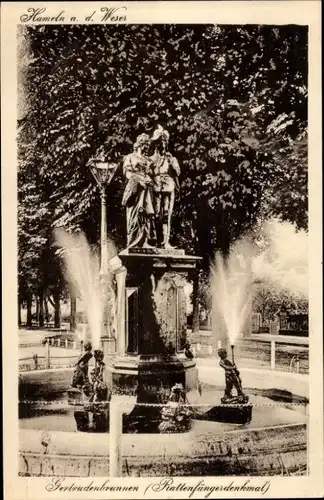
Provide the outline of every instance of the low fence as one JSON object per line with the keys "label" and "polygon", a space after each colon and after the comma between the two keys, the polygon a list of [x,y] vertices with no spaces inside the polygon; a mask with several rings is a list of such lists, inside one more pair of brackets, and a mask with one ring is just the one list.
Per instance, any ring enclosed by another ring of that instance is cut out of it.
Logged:
{"label": "low fence", "polygon": [[292,343],[285,343],[280,340],[270,339],[272,340],[255,340],[239,342],[236,349],[238,356],[243,359],[255,360],[263,366],[272,370],[276,370],[301,373],[304,374],[309,374],[309,350],[308,346],[304,346]]}
{"label": "low fence", "polygon": [[[44,370],[44,369],[61,368],[73,367],[82,352],[82,346],[80,342],[70,341],[67,339],[49,339],[46,344],[37,342],[39,343],[20,344],[19,347],[24,348],[33,349],[36,351],[29,355],[20,357],[19,360],[19,371]],[[58,348],[64,349],[64,355],[60,355]],[[71,354],[67,351],[72,351]]]}
{"label": "low fence", "polygon": [[[235,356],[239,363],[248,365],[254,368],[261,368],[306,374],[309,374],[309,356],[308,339],[292,338],[266,335],[262,336],[259,334],[249,338],[239,339],[235,345]],[[202,342],[192,342],[192,348],[194,355],[198,358],[205,358],[217,356],[217,350],[222,346],[220,342],[216,342],[216,346],[209,342],[209,338],[201,338]]]}
{"label": "low fence", "polygon": [[36,354],[36,355],[19,359],[19,371],[43,370],[47,369],[60,368],[67,368],[74,367],[80,355],[68,356],[62,356],[64,357],[56,356],[51,356],[48,360],[48,358],[44,356],[40,356]]}
{"label": "low fence", "polygon": [[81,349],[81,342],[79,341],[72,341],[68,339],[53,338],[49,338],[41,342],[38,341],[25,343],[23,342],[19,343],[19,347],[21,348],[28,347],[36,347],[48,344],[53,347],[60,347],[68,349]]}
{"label": "low fence", "polygon": [[[291,337],[274,336],[257,334],[249,338],[239,339],[235,345],[235,354],[236,358],[240,364],[245,363],[254,368],[267,368],[272,370],[276,370],[301,373],[304,374],[309,374],[309,356],[308,339],[303,339]],[[26,344],[20,344],[19,347],[35,348],[35,352],[30,355],[19,359],[19,371],[37,370],[60,367],[73,367],[82,351],[82,345],[80,341],[73,341],[66,339],[52,338],[47,340],[45,344],[38,342]],[[192,349],[195,357],[202,358],[217,357],[217,351],[221,344],[221,342],[211,343],[211,337],[208,335],[202,337],[203,342],[192,342]],[[63,348],[67,350],[74,350],[75,352],[70,355],[65,352],[63,356],[59,355],[56,349],[52,352],[52,348]],[[40,350],[44,352],[36,352]]]}

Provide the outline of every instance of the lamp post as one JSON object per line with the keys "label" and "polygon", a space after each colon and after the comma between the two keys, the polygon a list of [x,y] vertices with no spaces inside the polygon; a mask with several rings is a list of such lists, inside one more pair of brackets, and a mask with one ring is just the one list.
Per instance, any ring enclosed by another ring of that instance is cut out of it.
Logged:
{"label": "lamp post", "polygon": [[106,189],[106,187],[111,181],[114,175],[118,165],[114,163],[107,163],[104,158],[101,156],[94,159],[89,163],[89,167],[98,185],[100,191],[101,205],[101,231],[100,236],[101,248],[100,271],[100,280],[103,305],[103,319],[101,329],[101,339],[111,338],[111,334],[109,326],[109,310],[108,306],[109,294],[109,283],[108,260],[108,248],[107,225]]}

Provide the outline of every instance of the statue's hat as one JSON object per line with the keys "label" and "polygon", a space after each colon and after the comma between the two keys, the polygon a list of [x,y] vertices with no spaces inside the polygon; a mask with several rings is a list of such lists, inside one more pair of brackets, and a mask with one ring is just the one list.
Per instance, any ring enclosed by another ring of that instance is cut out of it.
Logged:
{"label": "statue's hat", "polygon": [[159,124],[153,134],[152,138],[152,142],[153,141],[159,140],[162,136],[164,136],[169,140],[170,135],[169,132],[160,125]]}

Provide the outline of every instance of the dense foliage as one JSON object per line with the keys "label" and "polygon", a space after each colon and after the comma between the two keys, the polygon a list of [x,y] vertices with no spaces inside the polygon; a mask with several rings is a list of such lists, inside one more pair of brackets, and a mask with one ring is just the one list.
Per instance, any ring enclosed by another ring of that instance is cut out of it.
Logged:
{"label": "dense foliage", "polygon": [[[204,257],[203,266],[207,270],[216,248],[227,252],[231,243],[260,220],[273,215],[295,223],[298,228],[307,228],[307,28],[298,26],[113,25],[48,25],[26,27],[24,35],[29,47],[29,61],[24,70],[25,113],[19,124],[19,252],[20,290],[36,292],[41,287],[52,287],[53,272],[45,276],[50,265],[58,270],[51,244],[52,226],[63,226],[72,231],[84,230],[91,243],[96,243],[99,236],[99,196],[87,164],[102,149],[107,159],[121,162],[123,156],[132,150],[134,139],[142,132],[152,133],[157,124],[163,125],[171,134],[171,150],[181,164],[181,192],[176,204],[173,223],[174,243]],[[125,244],[125,220],[120,202],[124,184],[120,167],[107,191],[109,232],[120,248]]]}
{"label": "dense foliage", "polygon": [[269,321],[279,318],[280,313],[290,312],[289,313],[297,312],[308,313],[308,300],[304,295],[285,289],[280,288],[270,281],[268,279],[254,284],[253,295],[253,302],[252,306],[254,312],[260,313],[262,322]]}

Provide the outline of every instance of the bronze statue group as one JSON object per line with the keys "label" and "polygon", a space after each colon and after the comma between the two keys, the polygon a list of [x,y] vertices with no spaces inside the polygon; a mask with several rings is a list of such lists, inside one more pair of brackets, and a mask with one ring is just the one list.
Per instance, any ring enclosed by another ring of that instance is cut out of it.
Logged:
{"label": "bronze statue group", "polygon": [[[104,380],[104,374],[105,364],[103,361],[103,352],[100,350],[95,350],[93,355],[92,352],[92,346],[90,342],[87,342],[84,346],[84,352],[81,356],[76,364],[74,374],[73,372],[72,388],[79,389],[88,397],[90,402],[94,402],[105,401],[107,397],[107,386]],[[89,361],[93,356],[95,360],[95,366],[89,374]]]}
{"label": "bronze statue group", "polygon": [[[179,188],[179,181],[180,169],[178,161],[168,150],[169,140],[169,132],[159,125],[151,138],[145,133],[138,136],[133,147],[133,152],[124,157],[123,172],[127,180],[123,196],[122,203],[126,208],[127,228],[127,247],[172,249],[170,242],[170,227],[175,198],[175,193]],[[105,427],[104,422],[107,417],[107,408],[104,408],[104,401],[109,405],[108,388],[104,380],[105,365],[103,361],[103,354],[102,350],[95,350],[92,355],[92,346],[90,342],[84,344],[84,351],[76,365],[72,381],[72,398],[78,397],[84,406],[79,416],[75,413],[79,430],[89,430],[89,414],[92,414],[95,423],[94,427]],[[168,432],[183,431],[189,427],[192,411],[187,403],[185,391],[182,384],[177,383],[171,388],[168,400],[161,410],[161,417],[160,432]],[[243,394],[241,380],[235,363],[228,360],[226,350],[221,348],[218,352],[220,359],[220,365],[225,371],[225,394],[221,400],[221,404],[245,404],[249,399]],[[194,356],[189,343],[184,346],[184,355],[191,360]],[[95,366],[89,373],[89,362],[94,356]],[[232,391],[235,387],[237,395],[233,396]],[[150,147],[154,153],[149,157]]]}
{"label": "bronze statue group", "polygon": [[[105,364],[103,360],[103,354],[102,350],[96,350],[92,354],[92,346],[90,342],[84,344],[84,351],[76,364],[72,381],[72,391],[77,391],[82,398],[82,409],[74,411],[78,430],[106,432],[108,428],[108,418],[109,398],[107,385],[104,380]],[[194,412],[186,397],[186,391],[181,383],[176,383],[171,387],[169,397],[165,405],[161,409],[161,420],[158,428],[159,432],[165,433],[184,432],[190,429],[192,419]],[[228,359],[226,349],[218,349],[218,355],[220,359],[220,366],[225,370],[225,391],[221,401],[222,405],[230,406],[243,405],[247,404],[249,398],[243,392],[240,374],[234,361]],[[189,342],[184,345],[185,356],[191,360],[194,356]],[[89,362],[93,357],[95,361],[94,369],[89,370]],[[233,395],[233,387],[237,392]],[[200,387],[199,394],[203,395]]]}
{"label": "bronze statue group", "polygon": [[[95,350],[92,354],[92,344],[88,341],[84,346],[84,351],[76,364],[72,379],[71,388],[68,392],[69,398],[69,402],[75,405],[75,409],[74,414],[78,430],[83,431],[106,432],[108,429],[108,387],[104,380],[105,364],[103,361],[104,356],[102,350]],[[95,366],[89,371],[89,362],[93,357],[95,361]]]}
{"label": "bronze statue group", "polygon": [[[133,148],[133,152],[127,155],[124,160],[123,169],[127,182],[123,196],[122,203],[126,208],[127,228],[127,248],[137,247],[146,248],[158,247],[163,248],[172,248],[170,244],[170,227],[175,198],[175,193],[179,188],[179,182],[180,168],[177,159],[168,151],[169,137],[169,132],[158,125],[151,138],[145,133],[138,136]],[[153,155],[149,156],[150,147],[153,147]]]}

